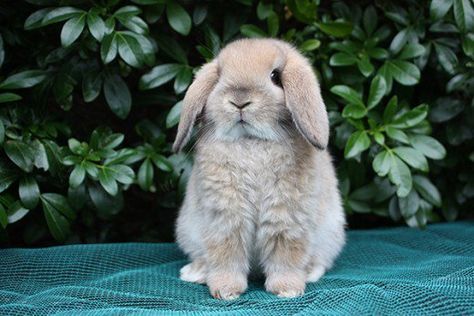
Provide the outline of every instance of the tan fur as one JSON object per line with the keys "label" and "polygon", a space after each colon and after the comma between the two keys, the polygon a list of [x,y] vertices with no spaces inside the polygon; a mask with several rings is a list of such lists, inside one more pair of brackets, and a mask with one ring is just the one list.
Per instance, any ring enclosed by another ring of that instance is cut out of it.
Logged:
{"label": "tan fur", "polygon": [[[291,46],[281,41],[270,39],[236,41],[228,45],[211,63],[204,66],[186,95],[174,149],[182,148],[188,140],[198,114],[203,114],[199,124],[194,165],[176,227],[177,240],[182,249],[189,255],[192,262],[182,269],[182,279],[188,281],[205,279],[214,297],[228,299],[237,298],[247,287],[247,276],[251,270],[261,269],[266,277],[266,289],[284,298],[303,294],[306,281],[316,281],[330,267],[344,245],[345,238],[344,227],[345,221],[338,190],[336,177],[329,153],[324,149],[327,145],[329,134],[328,118],[315,76],[308,62]],[[270,75],[274,69],[280,69],[283,89],[271,82]],[[231,104],[251,103],[242,110]],[[205,267],[192,264],[205,261]]]}

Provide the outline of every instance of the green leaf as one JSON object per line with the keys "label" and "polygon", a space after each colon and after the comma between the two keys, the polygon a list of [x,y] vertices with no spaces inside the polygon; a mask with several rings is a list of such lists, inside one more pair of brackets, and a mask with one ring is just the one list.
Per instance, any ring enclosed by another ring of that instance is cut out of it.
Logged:
{"label": "green leaf", "polygon": [[406,61],[400,60],[393,60],[385,62],[391,75],[398,82],[403,85],[408,85],[406,86],[414,85],[419,82],[420,76],[420,72],[418,68],[413,64]]}
{"label": "green leaf", "polygon": [[8,223],[8,217],[5,209],[3,205],[0,202],[0,225],[4,230],[7,227]]}
{"label": "green leaf", "polygon": [[369,36],[375,31],[377,24],[377,13],[375,9],[371,4],[370,6],[368,6],[364,12],[363,20],[363,24],[366,31]]}
{"label": "green leaf", "polygon": [[136,68],[140,68],[143,66],[144,56],[141,46],[137,39],[135,37],[131,36],[125,32],[117,32],[116,35],[118,47],[118,51],[120,56],[125,62],[131,66]]}
{"label": "green leaf", "polygon": [[191,83],[193,74],[191,68],[187,67],[188,66],[183,66],[181,70],[177,73],[176,78],[174,84],[174,90],[176,94],[179,94],[185,91],[190,84]]}
{"label": "green leaf", "polygon": [[101,58],[104,63],[104,64],[108,64],[116,58],[118,51],[118,45],[116,36],[115,32],[110,34],[106,35],[103,39],[101,46]]}
{"label": "green leaf", "polygon": [[391,122],[391,121],[397,112],[398,110],[398,98],[395,94],[389,101],[384,111],[383,115],[383,119],[385,123]]}
{"label": "green leaf", "polygon": [[416,191],[412,189],[409,194],[405,197],[401,197],[398,199],[399,203],[399,208],[401,212],[402,215],[406,218],[408,218],[416,214],[420,205],[420,200],[419,196]]}
{"label": "green leaf", "polygon": [[151,162],[150,159],[145,159],[141,165],[138,172],[137,181],[140,187],[141,188],[146,191],[150,191],[151,188],[153,184],[154,170]]}
{"label": "green leaf", "polygon": [[410,21],[408,19],[408,15],[404,8],[400,7],[393,7],[387,9],[390,11],[386,11],[385,14],[388,18],[397,23],[405,26],[409,25]]}
{"label": "green leaf", "polygon": [[367,106],[368,110],[369,110],[377,106],[385,94],[387,88],[386,83],[383,77],[379,76],[377,76],[372,80],[371,84],[368,98],[367,102]]}
{"label": "green leaf", "polygon": [[470,1],[471,0],[454,0],[454,16],[457,24],[462,32],[472,31],[474,27],[474,10]]}
{"label": "green leaf", "polygon": [[389,178],[391,182],[397,186],[397,193],[398,197],[406,197],[410,192],[412,188],[412,180],[411,173],[407,165],[399,158],[397,156],[391,155],[390,163]]}
{"label": "green leaf", "polygon": [[88,145],[86,143],[82,143],[77,140],[73,138],[72,138],[68,140],[68,146],[71,152],[78,155],[82,156],[86,155],[89,149]]}
{"label": "green leaf", "polygon": [[388,137],[397,141],[407,144],[409,143],[409,139],[407,135],[401,130],[389,125],[390,126],[386,126],[385,130]]}
{"label": "green leaf", "polygon": [[5,127],[3,122],[0,118],[0,145],[3,144],[5,137]]}
{"label": "green leaf", "polygon": [[61,33],[61,43],[63,47],[67,47],[71,45],[81,34],[85,26],[86,14],[82,14],[69,20],[64,24]]}
{"label": "green leaf", "polygon": [[89,11],[87,15],[87,22],[88,28],[93,37],[98,41],[101,42],[103,38],[106,33],[106,26],[103,20],[97,13],[93,11]]}
{"label": "green leaf", "polygon": [[430,203],[438,207],[441,207],[442,202],[440,193],[437,188],[433,185],[429,179],[423,176],[418,175],[414,175],[413,177],[413,181],[415,189],[420,193],[423,198]]}
{"label": "green leaf", "polygon": [[474,33],[469,33],[468,35],[467,33],[462,43],[463,50],[466,55],[469,56],[474,59]]}
{"label": "green leaf", "polygon": [[118,18],[129,18],[137,15],[141,13],[142,12],[141,9],[136,6],[130,5],[126,5],[128,6],[121,7],[120,9],[116,10],[114,14],[113,15]]}
{"label": "green leaf", "polygon": [[371,63],[369,58],[367,54],[363,54],[361,58],[357,61],[357,65],[359,70],[365,77],[369,77],[373,72],[374,71],[374,67]]}
{"label": "green leaf", "polygon": [[347,86],[341,85],[336,85],[331,88],[330,91],[335,94],[341,97],[345,100],[350,104],[355,104],[360,106],[365,107],[364,103],[363,103],[361,98],[357,91]]}
{"label": "green leaf", "polygon": [[356,156],[364,151],[369,147],[371,143],[366,131],[355,131],[349,138],[345,147],[344,156],[347,159],[352,158]]}
{"label": "green leaf", "polygon": [[39,187],[36,180],[30,175],[29,175],[22,178],[19,183],[19,196],[22,203],[25,208],[30,209],[34,209],[37,205],[39,201],[40,196],[40,192]]}
{"label": "green leaf", "polygon": [[382,133],[378,132],[374,132],[374,136],[373,134],[375,140],[378,144],[383,145],[385,142],[385,137]]}
{"label": "green leaf", "polygon": [[166,13],[168,22],[173,29],[179,33],[183,35],[188,35],[191,29],[192,21],[189,15],[181,5],[174,1],[167,1]]}
{"label": "green leaf", "polygon": [[400,59],[409,59],[418,57],[424,54],[425,52],[425,47],[422,45],[418,43],[408,43],[408,44],[404,46],[399,56],[397,57]]}
{"label": "green leaf", "polygon": [[430,6],[430,15],[431,19],[436,20],[442,19],[453,5],[453,0],[432,0]]}
{"label": "green leaf", "polygon": [[113,215],[117,214],[123,207],[124,202],[123,200],[123,196],[120,191],[116,196],[110,195],[99,186],[93,184],[88,186],[88,190],[90,198],[92,201],[94,206],[96,207],[99,218],[104,218],[106,219]]}
{"label": "green leaf", "polygon": [[17,201],[10,204],[7,211],[8,219],[8,223],[11,224],[16,222],[20,220],[25,216],[28,214],[29,210],[24,208],[20,202],[21,201]]}
{"label": "green leaf", "polygon": [[436,160],[443,159],[446,155],[446,151],[442,144],[435,139],[429,136],[421,135],[415,135],[409,138],[413,147],[427,157]]}
{"label": "green leaf", "polygon": [[375,158],[372,163],[373,170],[381,177],[383,177],[387,175],[390,169],[391,163],[391,153],[385,150],[383,150],[376,155]]}
{"label": "green leaf", "polygon": [[81,165],[76,165],[71,173],[69,177],[69,184],[72,189],[76,188],[83,183],[83,182],[85,178],[85,172],[86,174],[84,167]]}
{"label": "green leaf", "polygon": [[68,193],[67,197],[70,204],[73,209],[77,211],[82,209],[89,201],[90,200],[88,197],[85,183],[84,183],[76,188],[69,187],[68,189]]}
{"label": "green leaf", "polygon": [[410,147],[397,147],[393,149],[393,151],[399,157],[409,165],[414,168],[425,172],[429,171],[428,162],[422,153]]}
{"label": "green leaf", "polygon": [[401,129],[413,127],[425,119],[428,113],[428,107],[426,104],[422,104],[418,106],[403,114],[399,117],[393,121],[392,126],[397,128],[401,128]]}
{"label": "green leaf", "polygon": [[117,195],[118,191],[118,186],[116,180],[115,180],[113,171],[106,167],[104,167],[99,170],[98,178],[100,183],[106,192],[113,196]]}
{"label": "green leaf", "polygon": [[156,39],[157,43],[161,50],[161,51],[165,53],[170,57],[182,64],[188,64],[187,54],[177,41],[172,38],[164,34],[160,34]]}
{"label": "green leaf", "polygon": [[46,14],[42,20],[41,25],[41,26],[45,26],[51,24],[67,20],[76,17],[85,13],[87,13],[83,10],[72,7],[60,7],[55,9],[54,9]]}
{"label": "green leaf", "polygon": [[147,34],[149,31],[147,23],[137,16],[131,16],[133,17],[122,18],[118,18],[121,24],[131,31],[138,34]]}
{"label": "green leaf", "polygon": [[334,22],[318,23],[317,26],[318,26],[320,30],[329,35],[336,37],[344,37],[349,35],[352,31],[352,24],[348,22],[336,21]]}
{"label": "green leaf", "polygon": [[83,166],[89,176],[90,176],[95,180],[97,180],[99,171],[98,167],[94,164],[90,162],[86,161],[84,161],[83,164]]}
{"label": "green leaf", "polygon": [[445,122],[450,120],[457,116],[463,112],[465,107],[464,102],[458,99],[451,97],[443,97],[437,99],[434,105],[430,110],[429,117],[431,122],[440,123]]}
{"label": "green leaf", "polygon": [[101,73],[89,72],[84,75],[82,83],[82,87],[83,97],[84,101],[88,103],[93,101],[99,96],[101,88],[103,83],[103,79]]}
{"label": "green leaf", "polygon": [[377,73],[377,75],[378,75],[382,76],[385,80],[387,86],[387,90],[386,94],[388,95],[392,89],[393,82],[393,78],[387,62],[381,67],[380,67]]}
{"label": "green leaf", "polygon": [[397,54],[404,46],[407,42],[408,40],[409,30],[408,28],[404,28],[394,37],[390,45],[390,50],[393,54]]}
{"label": "green leaf", "polygon": [[158,154],[152,156],[152,160],[154,164],[155,164],[157,168],[164,171],[169,172],[173,171],[173,167],[171,163],[163,156]]}
{"label": "green leaf", "polygon": [[[155,64],[155,56],[156,48],[154,44],[146,37],[142,35],[131,32],[125,31],[120,33],[125,34],[127,35],[125,36],[130,36],[134,38],[138,42],[140,51],[143,56],[143,60],[146,65],[151,66]],[[137,49],[136,56],[140,55],[140,54]]]}
{"label": "green leaf", "polygon": [[366,48],[367,54],[371,57],[375,59],[382,60],[388,58],[389,55],[388,51],[382,48],[375,47],[369,48]]}
{"label": "green leaf", "polygon": [[363,117],[367,114],[367,109],[363,106],[356,104],[350,104],[345,106],[343,110],[342,115],[344,118],[350,118],[359,119]]}
{"label": "green leaf", "polygon": [[178,124],[179,121],[182,108],[182,101],[179,101],[174,105],[168,114],[166,118],[166,126],[168,129],[173,127]]}
{"label": "green leaf", "polygon": [[118,164],[116,165],[108,165],[107,168],[109,168],[113,173],[113,177],[119,182],[123,184],[129,184],[133,183],[135,178],[135,174],[133,170],[128,166],[122,164]]}
{"label": "green leaf", "polygon": [[141,77],[139,83],[139,89],[144,90],[152,89],[158,87],[175,78],[178,73],[182,68],[182,66],[178,64],[163,64],[153,68],[152,70]]}
{"label": "green leaf", "polygon": [[1,67],[4,61],[5,56],[4,43],[2,35],[0,33],[0,67]]}
{"label": "green leaf", "polygon": [[458,63],[458,60],[455,53],[454,53],[452,49],[447,46],[439,44],[435,42],[434,43],[434,47],[438,57],[439,63],[449,74],[453,74],[455,73],[455,69]]}
{"label": "green leaf", "polygon": [[100,145],[98,149],[113,149],[120,145],[123,141],[124,139],[124,135],[119,133],[115,133],[108,135],[104,138],[103,135],[99,141]]}
{"label": "green leaf", "polygon": [[261,20],[267,19],[269,17],[274,13],[273,9],[273,5],[270,3],[271,4],[266,4],[262,1],[260,1],[257,7],[257,17]]}
{"label": "green leaf", "polygon": [[315,39],[309,39],[302,43],[299,48],[300,48],[300,50],[308,52],[308,51],[312,51],[317,49],[320,47],[321,43],[319,40]]}
{"label": "green leaf", "polygon": [[[62,242],[66,240],[70,233],[70,226],[69,222],[66,217],[62,215],[58,209],[55,208],[56,204],[51,204],[47,198],[43,198],[45,194],[43,194],[41,199],[43,207],[43,211],[45,216],[48,227],[51,233],[56,240]],[[52,195],[54,193],[49,193]]]}
{"label": "green leaf", "polygon": [[355,64],[357,62],[357,58],[354,56],[344,52],[337,52],[331,56],[329,63],[332,66],[346,66]]}
{"label": "green leaf", "polygon": [[35,167],[39,169],[43,169],[44,171],[48,171],[50,167],[50,163],[49,162],[45,145],[43,143],[36,139],[31,144],[32,147],[35,155],[34,162]]}
{"label": "green leaf", "polygon": [[41,195],[41,199],[43,203],[43,205],[48,205],[48,206],[53,208],[68,218],[68,219],[73,220],[76,218],[76,213],[74,213],[72,209],[67,200],[67,198],[62,195],[54,193],[44,193],[42,194]]}
{"label": "green leaf", "polygon": [[105,98],[110,108],[115,115],[121,119],[125,119],[128,115],[130,111],[132,103],[131,95],[128,87],[121,77],[117,74],[113,74],[106,77],[104,83],[104,92]]}
{"label": "green leaf", "polygon": [[43,19],[48,13],[52,11],[52,9],[50,8],[46,8],[34,12],[25,20],[24,27],[25,30],[30,30],[41,27]]}
{"label": "green leaf", "polygon": [[347,203],[348,207],[355,212],[360,213],[370,213],[371,211],[371,209],[368,203],[362,201],[350,199],[346,201],[348,202]]}
{"label": "green leaf", "polygon": [[0,103],[3,103],[17,101],[22,99],[22,97],[21,96],[14,93],[7,92],[5,93],[0,93]]}
{"label": "green leaf", "polygon": [[197,4],[193,12],[193,21],[195,25],[200,25],[206,18],[208,13],[208,9],[207,5],[203,4]]}
{"label": "green leaf", "polygon": [[254,38],[267,37],[267,34],[263,30],[258,27],[254,25],[249,24],[245,24],[240,27],[240,29],[241,33],[246,36],[252,38]]}
{"label": "green leaf", "polygon": [[11,140],[5,142],[4,147],[5,152],[12,162],[14,162],[18,167],[27,172],[31,172],[33,168],[34,152],[32,148],[24,142]]}
{"label": "green leaf", "polygon": [[274,13],[267,19],[267,23],[268,33],[270,37],[276,37],[278,34],[280,24],[278,15],[275,13]]}
{"label": "green leaf", "polygon": [[112,34],[112,33],[115,29],[115,18],[112,16],[105,20],[105,35],[107,35]]}
{"label": "green leaf", "polygon": [[36,85],[43,81],[46,77],[46,73],[41,70],[29,70],[18,73],[6,78],[3,82],[0,83],[0,89],[13,89],[28,88]]}
{"label": "green leaf", "polygon": [[316,20],[317,6],[317,2],[310,0],[287,0],[286,3],[289,9],[296,19],[307,24],[312,24]]}

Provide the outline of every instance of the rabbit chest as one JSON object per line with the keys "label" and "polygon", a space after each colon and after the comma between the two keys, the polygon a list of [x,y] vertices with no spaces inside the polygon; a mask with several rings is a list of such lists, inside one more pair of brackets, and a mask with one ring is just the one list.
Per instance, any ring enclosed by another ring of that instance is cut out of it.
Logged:
{"label": "rabbit chest", "polygon": [[[307,159],[302,159],[286,144],[250,139],[246,139],[232,143],[220,143],[206,144],[205,148],[200,148],[197,155],[196,186],[200,206],[210,214],[209,220],[213,220],[212,216],[225,217],[235,223],[243,222],[253,224],[255,229],[262,228],[266,222],[271,221],[277,226],[282,225],[286,227],[304,220],[304,216],[300,216],[298,210],[304,209],[302,204],[312,191],[312,174]],[[279,218],[282,223],[277,223]]]}

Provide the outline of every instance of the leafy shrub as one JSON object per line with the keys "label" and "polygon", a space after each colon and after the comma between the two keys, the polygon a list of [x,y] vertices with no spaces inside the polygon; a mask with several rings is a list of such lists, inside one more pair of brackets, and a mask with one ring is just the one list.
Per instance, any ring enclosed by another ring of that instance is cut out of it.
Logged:
{"label": "leafy shrub", "polygon": [[474,190],[473,170],[474,14],[472,0],[434,0],[429,3],[407,0],[396,4],[380,1],[357,4],[347,1],[324,3],[314,0],[255,1],[250,0],[201,2],[162,0],[101,0],[92,2],[77,0],[28,0],[21,3],[1,3],[0,14],[3,22],[0,28],[0,141],[2,149],[0,156],[0,237],[12,244],[38,244],[50,242],[50,235],[60,242],[93,242],[123,240],[171,240],[174,214],[180,202],[192,162],[190,153],[172,154],[170,148],[181,108],[181,100],[197,67],[217,54],[221,47],[238,37],[279,37],[293,43],[312,61],[319,76],[332,127],[332,152],[336,159],[344,203],[353,225],[375,220],[375,224],[404,221],[411,226],[423,227],[428,222],[469,216]]}

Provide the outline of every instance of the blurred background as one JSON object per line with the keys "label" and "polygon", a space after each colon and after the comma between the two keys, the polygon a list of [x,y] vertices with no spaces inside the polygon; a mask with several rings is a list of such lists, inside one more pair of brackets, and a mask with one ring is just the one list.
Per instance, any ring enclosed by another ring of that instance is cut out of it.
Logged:
{"label": "blurred background", "polygon": [[350,229],[405,225],[420,229],[434,222],[473,218],[474,179],[473,175],[474,15],[473,0],[394,1],[242,0],[221,1],[121,0],[27,0],[0,2],[0,245],[5,246],[44,246],[57,244],[138,241],[163,242],[173,241],[174,222],[192,163],[192,150],[174,155],[170,149],[179,119],[183,95],[200,65],[212,59],[226,43],[242,37],[276,37],[292,43],[311,61],[319,78],[331,123],[331,151],[334,157]]}

